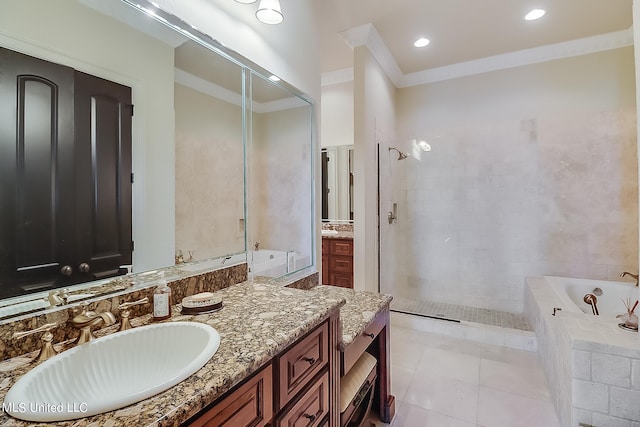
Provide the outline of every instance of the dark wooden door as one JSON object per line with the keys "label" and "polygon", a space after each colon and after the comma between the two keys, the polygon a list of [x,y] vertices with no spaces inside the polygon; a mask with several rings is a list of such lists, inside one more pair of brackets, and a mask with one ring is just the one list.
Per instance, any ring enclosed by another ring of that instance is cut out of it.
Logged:
{"label": "dark wooden door", "polygon": [[70,68],[0,48],[0,298],[64,286],[118,274],[120,265],[131,264],[131,119],[132,113],[130,88],[76,71]]}
{"label": "dark wooden door", "polygon": [[328,163],[330,160],[326,151],[321,152],[321,189],[322,187],[321,196],[321,219],[324,220],[330,219],[328,217],[328,197],[329,193],[328,182]]}
{"label": "dark wooden door", "polygon": [[133,111],[130,88],[110,81],[76,71],[75,76],[75,127],[76,179],[75,184],[76,206],[76,237],[77,269],[81,279],[91,280],[118,275],[120,265],[131,264],[132,249],[131,162],[131,124]]}
{"label": "dark wooden door", "polygon": [[69,282],[69,277],[60,274],[61,267],[72,263],[75,241],[73,223],[73,161],[73,85],[74,73],[72,69],[5,49],[0,48],[0,297],[61,286]]}

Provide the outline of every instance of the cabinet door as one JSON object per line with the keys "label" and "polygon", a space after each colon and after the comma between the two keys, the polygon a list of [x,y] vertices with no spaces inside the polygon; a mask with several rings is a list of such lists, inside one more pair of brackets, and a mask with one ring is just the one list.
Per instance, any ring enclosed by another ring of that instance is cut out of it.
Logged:
{"label": "cabinet door", "polygon": [[273,415],[272,386],[272,367],[269,365],[258,373],[239,388],[196,419],[186,424],[192,427],[254,427],[263,426],[270,422]]}
{"label": "cabinet door", "polygon": [[[76,179],[75,184],[76,206],[76,269],[82,281],[97,279],[117,275],[120,265],[131,264],[132,247],[131,200],[131,124],[132,118],[131,91],[129,87],[76,71],[75,76],[75,135]],[[80,264],[84,264],[88,271],[81,271]]]}
{"label": "cabinet door", "polygon": [[0,49],[0,243],[0,298],[48,288],[59,287],[71,283],[70,277],[60,273],[63,265],[72,265],[75,240],[74,236],[73,105],[73,69],[5,49]]}

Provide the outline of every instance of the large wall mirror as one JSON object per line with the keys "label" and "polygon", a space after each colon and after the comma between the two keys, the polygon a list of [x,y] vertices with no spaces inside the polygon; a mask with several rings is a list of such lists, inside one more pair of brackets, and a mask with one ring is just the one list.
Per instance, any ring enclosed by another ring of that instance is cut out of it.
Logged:
{"label": "large wall mirror", "polygon": [[353,179],[354,145],[345,145],[343,146],[334,146],[323,148],[321,153],[322,175],[322,220],[327,222],[344,221],[353,221],[354,217],[353,208]]}
{"label": "large wall mirror", "polygon": [[313,264],[314,230],[314,214],[312,127],[313,108],[309,101],[274,83],[275,76],[265,76],[252,72],[250,81],[251,139],[250,158],[248,164],[250,176],[249,216],[251,220],[250,239],[252,246],[250,254],[251,272],[254,276],[279,277],[296,272]]}
{"label": "large wall mirror", "polygon": [[[130,260],[136,273],[173,265],[180,255],[180,262],[194,261],[206,266],[209,260],[232,257],[237,262],[246,261],[247,231],[253,221],[256,234],[248,240],[262,243],[262,248],[285,253],[285,270],[264,270],[264,275],[274,277],[290,273],[313,264],[312,240],[312,106],[306,98],[286,83],[264,80],[266,98],[253,100],[248,88],[252,79],[248,74],[270,76],[265,70],[232,52],[173,16],[155,9],[150,1],[132,2],[125,0],[60,0],[52,3],[35,0],[5,0],[0,21],[0,47],[39,59],[130,88],[132,109],[131,124],[131,169],[133,173],[131,204],[131,239],[135,244]],[[280,168],[287,163],[273,163],[260,157],[277,150],[286,153],[285,143],[291,143],[290,152],[298,152],[297,161],[305,160],[300,180],[290,175],[288,181],[273,182],[267,190],[250,190],[246,160],[252,158],[267,175],[270,167]],[[1,295],[0,306],[45,298],[50,290],[87,281],[86,287],[95,286],[99,277],[91,266],[81,280],[68,281],[65,274],[36,283],[12,284],[11,294]],[[271,201],[273,188],[294,197],[309,208],[295,211],[306,218],[291,220],[292,210]],[[288,242],[275,241],[276,230],[284,229],[276,219],[282,216],[276,210],[285,210],[291,221],[286,227],[297,237]],[[49,267],[57,273],[68,263],[54,260]],[[285,108],[272,95],[278,91],[286,93]],[[252,135],[256,151],[265,148],[261,155],[247,152]],[[1,256],[9,258],[16,248],[3,246]],[[68,265],[75,273],[82,262],[74,258]],[[261,202],[247,203],[246,196],[262,197]],[[248,205],[272,205],[249,212]],[[15,197],[2,189],[0,198]],[[263,96],[256,84],[255,97]],[[7,282],[0,275],[0,289]],[[3,138],[0,144],[16,144]],[[286,185],[305,186],[304,191]],[[298,105],[291,105],[291,99],[297,99]],[[119,273],[108,271],[104,277]],[[105,176],[115,181],[115,174]]]}

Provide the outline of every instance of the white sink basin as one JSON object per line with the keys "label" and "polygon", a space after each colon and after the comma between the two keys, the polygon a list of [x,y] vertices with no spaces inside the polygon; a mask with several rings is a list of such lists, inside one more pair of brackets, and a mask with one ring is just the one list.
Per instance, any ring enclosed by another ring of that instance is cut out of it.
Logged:
{"label": "white sink basin", "polygon": [[171,322],[140,327],[106,336],[68,350],[42,363],[19,379],[6,395],[3,407],[10,415],[23,420],[39,422],[50,422],[68,420],[90,416],[114,410],[151,397],[181,382],[204,366],[217,351],[220,341],[220,335],[214,328],[198,322]]}
{"label": "white sink basin", "polygon": [[337,235],[338,233],[338,231],[337,230],[329,229],[321,229],[321,234],[324,235]]}

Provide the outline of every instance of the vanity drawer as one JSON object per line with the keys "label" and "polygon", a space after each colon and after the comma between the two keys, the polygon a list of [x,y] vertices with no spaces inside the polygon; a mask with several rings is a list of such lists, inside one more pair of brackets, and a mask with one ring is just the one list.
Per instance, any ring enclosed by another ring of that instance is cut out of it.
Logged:
{"label": "vanity drawer", "polygon": [[189,423],[189,427],[252,427],[263,426],[270,422],[273,415],[272,372],[272,366],[268,365],[227,397]]}
{"label": "vanity drawer", "polygon": [[326,371],[297,401],[292,407],[279,417],[275,424],[275,427],[314,427],[323,425],[327,425],[324,420],[329,411],[329,375]]}
{"label": "vanity drawer", "polygon": [[333,255],[338,255],[353,256],[353,239],[331,239],[329,243],[330,243],[330,253]]}
{"label": "vanity drawer", "polygon": [[329,340],[329,334],[328,323],[325,322],[285,352],[278,360],[278,370],[279,388],[277,408],[283,408],[291,399],[295,395],[302,390],[317,373],[321,371],[328,362],[329,352],[328,346]]}
{"label": "vanity drawer", "polygon": [[341,352],[341,367],[340,377],[344,376],[351,368],[375,339],[385,326],[385,321],[384,316],[378,315],[365,329],[345,350]]}
{"label": "vanity drawer", "polygon": [[353,257],[341,256],[334,256],[330,258],[330,265],[329,267],[332,272],[353,273]]}
{"label": "vanity drawer", "polygon": [[353,287],[353,277],[352,273],[331,273],[329,277],[329,283],[334,286],[352,289]]}

